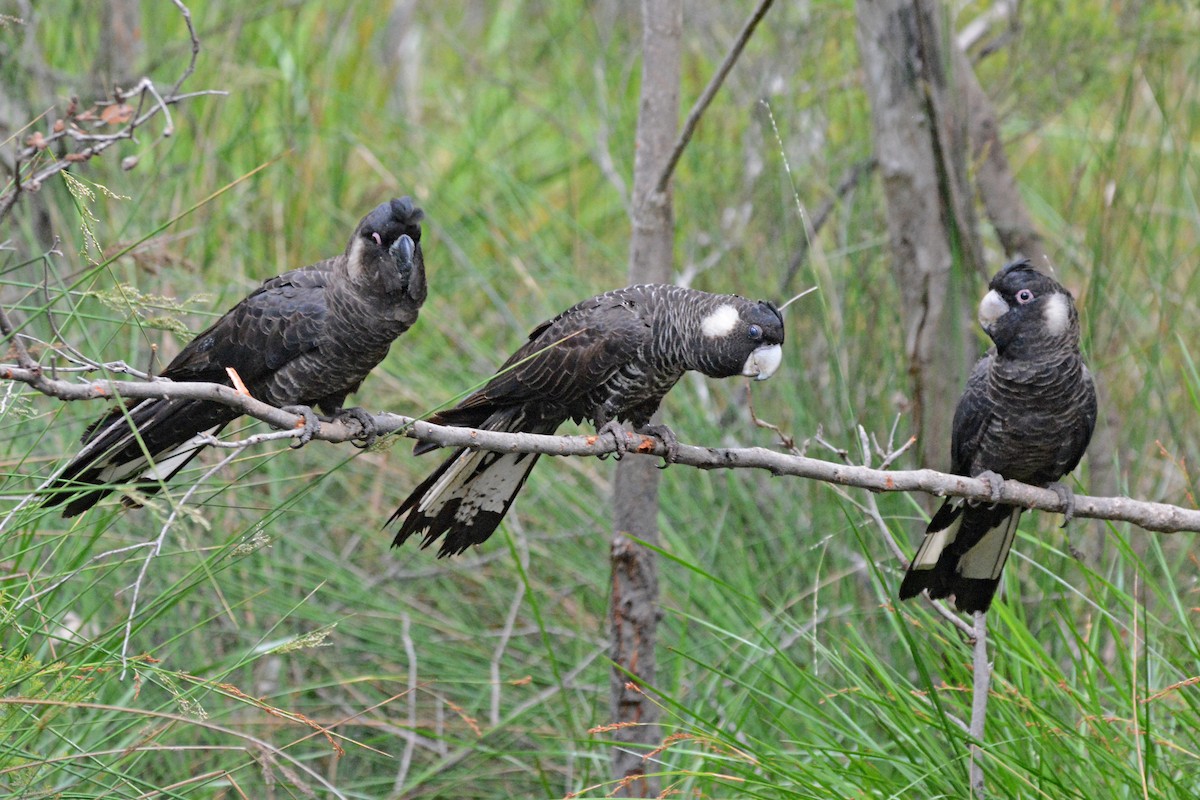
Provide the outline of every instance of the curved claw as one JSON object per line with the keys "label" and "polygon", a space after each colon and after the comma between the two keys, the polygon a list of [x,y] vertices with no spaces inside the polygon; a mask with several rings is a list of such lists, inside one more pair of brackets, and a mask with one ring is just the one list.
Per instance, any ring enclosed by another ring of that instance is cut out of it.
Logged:
{"label": "curved claw", "polygon": [[599,428],[596,436],[601,437],[607,434],[613,437],[615,445],[615,459],[619,461],[623,458],[628,449],[625,429],[615,420],[611,420]]}
{"label": "curved claw", "polygon": [[988,485],[991,502],[994,504],[1000,501],[1004,482],[1002,476],[990,470],[986,470],[975,476],[975,477]]}
{"label": "curved claw", "polygon": [[659,439],[663,444],[666,450],[663,463],[659,465],[659,469],[664,469],[671,464],[675,463],[678,457],[678,438],[671,428],[663,424],[648,424],[635,429],[635,432],[643,435],[652,436]]}
{"label": "curved claw", "polygon": [[352,437],[351,442],[354,446],[363,449],[368,449],[376,442],[378,435],[373,416],[361,407],[353,407],[339,412],[333,417],[334,421],[344,423],[351,422],[357,425],[359,429],[358,434]]}
{"label": "curved claw", "polygon": [[311,407],[300,405],[280,407],[284,411],[302,417],[303,421],[300,434],[289,446],[294,449],[300,448],[310,442],[320,427],[320,420]]}
{"label": "curved claw", "polygon": [[1064,519],[1061,528],[1066,528],[1074,515],[1075,508],[1074,493],[1070,486],[1060,482],[1054,482],[1047,487],[1056,494],[1063,507],[1063,515]]}

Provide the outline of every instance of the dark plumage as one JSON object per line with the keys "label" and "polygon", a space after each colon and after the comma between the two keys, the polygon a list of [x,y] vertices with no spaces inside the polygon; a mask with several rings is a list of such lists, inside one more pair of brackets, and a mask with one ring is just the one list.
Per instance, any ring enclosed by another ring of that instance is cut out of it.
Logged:
{"label": "dark plumage", "polygon": [[[1072,296],[1061,285],[1023,260],[1008,265],[993,278],[979,309],[980,322],[996,346],[976,364],[955,412],[952,439],[952,473],[984,478],[999,495],[1000,478],[1053,488],[1063,497],[1069,521],[1072,496],[1068,487],[1055,482],[1075,468],[1088,446],[1096,420],[1097,404],[1092,378],[1080,355],[1080,325]],[[913,597],[925,588],[933,599],[954,596],[957,608],[964,612],[986,611],[993,600],[1023,509],[1003,504],[969,502],[956,498],[947,500],[935,515],[899,589],[900,600]]]}
{"label": "dark plumage", "polygon": [[[415,322],[427,291],[420,243],[422,211],[408,197],[379,205],[358,224],[343,254],[269,279],[185,347],[161,374],[172,380],[232,384],[226,368],[234,369],[253,397],[276,406],[318,406],[329,415],[350,414],[366,429],[370,417],[357,408],[343,411],[342,404],[387,353],[392,342]],[[240,413],[222,404],[202,400],[156,399],[113,410],[89,427],[83,438],[84,448],[49,484],[44,506],[66,503],[63,516],[74,516],[91,507],[121,483],[136,483],[143,492],[155,492],[205,446],[194,439],[198,434],[215,433]]]}
{"label": "dark plumage", "polygon": [[[506,361],[494,378],[454,408],[436,414],[429,420],[439,424],[502,431],[551,434],[567,419],[592,421],[601,433],[612,432],[619,419],[630,422],[638,432],[657,434],[671,447],[675,439],[668,429],[648,423],[665,395],[688,369],[719,378],[741,374],[766,380],[779,365],[784,332],[781,314],[772,304],[667,285],[637,285],[587,299],[534,329],[526,343]],[[459,449],[413,491],[388,522],[404,518],[393,544],[399,545],[416,533],[424,534],[423,548],[445,534],[439,556],[453,555],[487,539],[507,512],[538,458],[535,454],[500,453]],[[420,444],[417,453],[435,448]]]}

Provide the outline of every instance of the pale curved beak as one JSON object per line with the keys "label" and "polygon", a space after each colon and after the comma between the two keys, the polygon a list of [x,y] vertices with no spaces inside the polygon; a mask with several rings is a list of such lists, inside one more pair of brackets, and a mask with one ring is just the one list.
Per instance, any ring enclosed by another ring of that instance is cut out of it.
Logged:
{"label": "pale curved beak", "polygon": [[1010,310],[1008,306],[996,290],[991,290],[985,295],[980,304],[978,314],[978,321],[986,331],[1002,316]]}
{"label": "pale curved beak", "polygon": [[761,381],[770,378],[780,366],[782,359],[782,347],[778,344],[758,348],[751,353],[745,363],[741,374]]}

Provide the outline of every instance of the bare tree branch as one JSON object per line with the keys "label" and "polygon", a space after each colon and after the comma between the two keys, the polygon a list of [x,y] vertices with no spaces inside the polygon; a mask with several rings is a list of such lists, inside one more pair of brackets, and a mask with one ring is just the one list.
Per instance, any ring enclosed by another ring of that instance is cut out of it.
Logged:
{"label": "bare tree branch", "polygon": [[813,239],[825,224],[837,204],[850,192],[859,185],[863,178],[871,174],[877,166],[877,159],[873,156],[854,164],[844,173],[830,196],[826,198],[811,219],[810,225],[791,260],[781,283],[781,294],[789,291],[795,276],[806,259]]}
{"label": "bare tree branch", "polygon": [[[879,492],[906,491],[990,501],[990,488],[985,481],[928,469],[906,470],[881,470],[782,453],[762,447],[714,448],[679,444],[677,464],[703,469],[762,469],[779,476],[786,475]],[[49,379],[41,371],[0,364],[0,379],[26,383],[43,393],[63,400],[175,398],[202,399],[220,402],[299,437],[302,418],[219,384],[157,380],[148,382],[100,380],[75,382]],[[522,452],[558,456],[601,456],[615,451],[614,441],[606,436],[564,436],[501,432],[441,426],[404,416],[386,413],[373,416],[379,434],[394,433],[448,447],[469,447],[501,452]],[[1097,497],[1075,494],[1075,517],[1128,522],[1157,533],[1200,532],[1200,510],[1124,497]],[[999,495],[1003,503],[1060,513],[1064,510],[1059,496],[1051,490],[1006,480]],[[313,438],[335,443],[347,442],[362,436],[355,423],[323,422]],[[628,452],[663,457],[667,450],[658,439],[627,432]]]}
{"label": "bare tree branch", "polygon": [[699,123],[701,118],[743,50],[757,26],[775,0],[760,0],[759,5],[747,20],[723,61],[690,111],[676,142],[655,183],[655,191],[660,194],[665,191],[676,166]]}
{"label": "bare tree branch", "polygon": [[[6,191],[0,192],[0,222],[10,214],[23,192],[37,190],[45,180],[78,164],[89,160],[121,141],[134,140],[136,132],[157,114],[163,114],[166,120],[160,135],[165,138],[174,132],[169,106],[199,96],[228,94],[224,91],[208,90],[179,94],[179,88],[194,71],[200,45],[188,8],[179,0],[172,0],[185,19],[192,47],[191,58],[187,67],[168,92],[162,94],[150,77],[144,77],[128,90],[114,89],[112,100],[99,103],[88,109],[81,109],[73,99],[65,113],[46,131],[35,131],[26,138],[24,146],[16,153],[12,169],[13,181]],[[75,149],[22,176],[22,167],[55,150],[53,144],[60,142],[74,142]],[[119,125],[119,129],[106,133],[88,132],[103,125]],[[136,99],[136,107],[130,107],[127,101]]]}
{"label": "bare tree branch", "polygon": [[[992,664],[987,657],[987,613],[978,611],[973,614],[974,627],[973,632],[973,671],[972,712],[969,733],[978,743],[984,741],[987,708],[992,674]],[[978,744],[972,743],[969,748],[969,781],[972,797],[982,800],[986,797],[985,788],[985,776],[982,761],[985,752]]]}

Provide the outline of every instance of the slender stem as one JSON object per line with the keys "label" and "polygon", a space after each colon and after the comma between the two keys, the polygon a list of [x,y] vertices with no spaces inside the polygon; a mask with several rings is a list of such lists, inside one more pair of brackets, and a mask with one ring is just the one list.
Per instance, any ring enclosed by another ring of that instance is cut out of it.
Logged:
{"label": "slender stem", "polygon": [[[976,742],[982,742],[984,738],[986,715],[992,671],[992,666],[988,659],[987,650],[987,635],[986,612],[974,612],[973,675],[972,714],[969,733]],[[973,742],[970,746],[969,779],[972,796],[981,800],[986,797],[982,747]]]}
{"label": "slender stem", "polygon": [[760,0],[759,5],[747,20],[724,60],[690,111],[671,153],[655,183],[655,192],[660,194],[666,191],[667,185],[680,158],[696,129],[702,116],[720,88],[759,23],[775,0]]}

